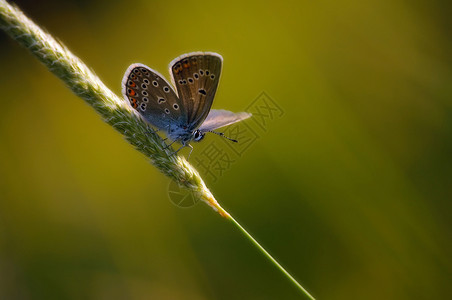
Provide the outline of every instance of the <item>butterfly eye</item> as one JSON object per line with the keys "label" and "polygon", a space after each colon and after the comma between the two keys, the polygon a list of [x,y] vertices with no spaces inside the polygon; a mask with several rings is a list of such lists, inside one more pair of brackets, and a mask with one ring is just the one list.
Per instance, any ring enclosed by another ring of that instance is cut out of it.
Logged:
{"label": "butterfly eye", "polygon": [[209,77],[213,80],[215,77],[215,75],[213,74]]}
{"label": "butterfly eye", "polygon": [[209,70],[206,70],[205,73],[206,77],[207,76],[210,74]]}
{"label": "butterfly eye", "polygon": [[203,139],[205,134],[198,130],[196,130],[193,134],[194,140],[198,142]]}
{"label": "butterfly eye", "polygon": [[198,73],[194,73],[194,75],[193,75],[195,79],[198,79],[199,78],[199,74]]}
{"label": "butterfly eye", "polygon": [[142,91],[142,95],[144,96],[148,96],[148,92],[146,91]]}
{"label": "butterfly eye", "polygon": [[157,87],[158,86],[158,82],[154,80],[153,83],[152,81],[153,86]]}
{"label": "butterfly eye", "polygon": [[200,69],[199,72],[199,73],[202,77],[204,75],[204,71]]}
{"label": "butterfly eye", "polygon": [[169,91],[169,89],[166,85],[163,89],[165,93],[168,93]]}
{"label": "butterfly eye", "polygon": [[195,82],[194,81],[192,78],[188,78],[188,82],[191,83]]}
{"label": "butterfly eye", "polygon": [[179,109],[179,106],[176,104],[174,104],[173,107],[176,111],[177,110]]}
{"label": "butterfly eye", "polygon": [[143,82],[148,85],[149,84],[149,80],[148,79],[144,79]]}

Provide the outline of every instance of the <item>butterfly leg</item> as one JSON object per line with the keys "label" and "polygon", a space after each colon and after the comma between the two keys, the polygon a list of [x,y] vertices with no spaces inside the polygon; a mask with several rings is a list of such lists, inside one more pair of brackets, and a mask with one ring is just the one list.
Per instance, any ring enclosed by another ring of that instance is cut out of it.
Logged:
{"label": "butterfly leg", "polygon": [[148,127],[148,129],[152,129],[150,130],[152,131],[146,131],[146,133],[151,134],[156,133],[160,130],[158,129],[152,130],[153,129]]}
{"label": "butterfly leg", "polygon": [[189,144],[185,145],[189,147],[190,147],[190,151],[188,157],[187,156],[187,161],[188,161],[193,150],[193,146]]}
{"label": "butterfly leg", "polygon": [[176,155],[180,150],[186,146],[187,145],[182,145],[181,147],[172,153],[171,152],[171,156],[174,155]]}
{"label": "butterfly leg", "polygon": [[170,146],[176,142],[176,140],[175,140],[173,141],[165,147],[162,149],[166,149],[170,147],[172,147]]}

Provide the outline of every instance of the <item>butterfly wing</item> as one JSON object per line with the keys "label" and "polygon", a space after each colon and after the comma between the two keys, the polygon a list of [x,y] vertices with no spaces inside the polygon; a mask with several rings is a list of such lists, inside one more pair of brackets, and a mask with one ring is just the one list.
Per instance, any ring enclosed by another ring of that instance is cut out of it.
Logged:
{"label": "butterfly wing", "polygon": [[199,129],[200,131],[204,132],[217,129],[246,119],[252,116],[251,114],[246,112],[234,113],[230,111],[224,110],[216,110],[212,109],[205,120],[202,124]]}
{"label": "butterfly wing", "polygon": [[222,58],[219,54],[208,52],[193,52],[181,56],[177,58],[170,63],[170,73],[172,76],[172,81],[177,90],[178,95],[185,109],[187,124],[192,131],[201,125],[206,118],[210,110],[218,85],[221,73],[222,63]]}
{"label": "butterfly wing", "polygon": [[142,64],[133,64],[127,69],[122,82],[122,93],[127,101],[134,109],[138,111],[143,118],[150,123],[160,129],[165,129],[171,124],[181,124],[186,123],[186,113],[183,106],[172,87],[159,73]]}

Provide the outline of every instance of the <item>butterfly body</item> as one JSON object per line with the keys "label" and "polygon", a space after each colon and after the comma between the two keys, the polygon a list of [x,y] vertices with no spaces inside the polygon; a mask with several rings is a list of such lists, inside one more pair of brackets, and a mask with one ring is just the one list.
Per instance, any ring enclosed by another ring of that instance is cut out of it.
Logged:
{"label": "butterfly body", "polygon": [[147,122],[161,130],[165,131],[169,139],[180,142],[183,146],[190,146],[190,141],[201,141],[206,132],[211,132],[215,129],[243,120],[252,115],[247,113],[235,113],[223,110],[210,110],[219,82],[223,60],[220,54],[209,52],[193,52],[178,57],[170,63],[170,72],[172,85],[168,83],[163,76],[156,71],[142,64],[133,64],[127,69],[122,82],[122,92],[127,101]]}
{"label": "butterfly body", "polygon": [[180,141],[184,146],[188,143],[193,140],[196,141],[200,141],[204,135],[205,133],[202,132],[198,130],[194,130],[188,129],[189,128],[185,125],[179,126],[181,125],[170,125],[168,128],[167,135],[171,140]]}

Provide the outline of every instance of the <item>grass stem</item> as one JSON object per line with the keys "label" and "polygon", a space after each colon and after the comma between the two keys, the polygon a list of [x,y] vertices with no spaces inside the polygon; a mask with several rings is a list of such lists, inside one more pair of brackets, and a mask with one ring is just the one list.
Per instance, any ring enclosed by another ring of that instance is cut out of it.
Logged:
{"label": "grass stem", "polygon": [[167,147],[162,138],[150,129],[147,123],[121,98],[116,95],[109,89],[102,82],[81,60],[74,55],[63,45],[28,18],[16,6],[9,4],[4,0],[0,0],[0,28],[20,44],[26,48],[54,74],[64,82],[73,92],[84,100],[96,110],[106,122],[123,135],[128,142],[150,159],[151,163],[163,173],[181,185],[194,192],[195,196],[202,200],[222,216],[231,221],[301,290],[311,299],[315,299],[250,235],[250,234],[220,206],[205,184],[198,172],[182,157],[172,154],[175,150]]}

